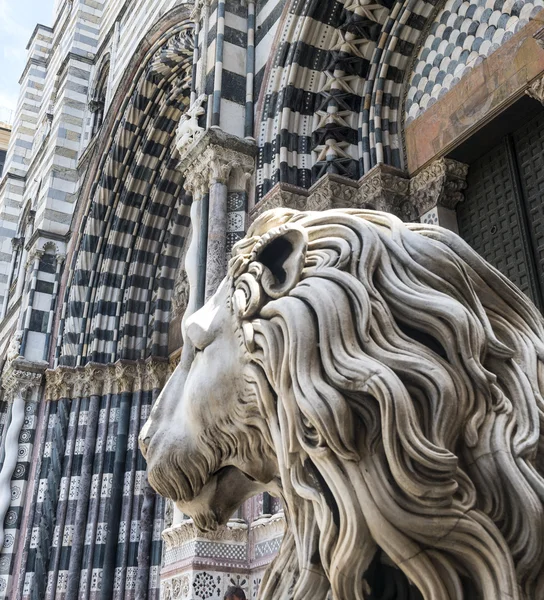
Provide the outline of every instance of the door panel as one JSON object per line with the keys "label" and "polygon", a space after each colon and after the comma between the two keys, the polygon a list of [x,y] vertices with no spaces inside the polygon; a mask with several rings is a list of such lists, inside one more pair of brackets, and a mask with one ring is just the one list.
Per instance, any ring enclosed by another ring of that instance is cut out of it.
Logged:
{"label": "door panel", "polygon": [[527,217],[527,224],[532,245],[536,276],[539,282],[541,294],[544,290],[544,113],[540,114],[515,132],[513,136],[524,201],[524,207]]}
{"label": "door panel", "polygon": [[507,144],[503,142],[470,165],[464,202],[457,206],[457,214],[460,235],[482,256],[511,280],[527,295],[532,296],[532,290],[527,252],[524,247],[522,231],[523,225],[518,206],[519,203],[511,170]]}

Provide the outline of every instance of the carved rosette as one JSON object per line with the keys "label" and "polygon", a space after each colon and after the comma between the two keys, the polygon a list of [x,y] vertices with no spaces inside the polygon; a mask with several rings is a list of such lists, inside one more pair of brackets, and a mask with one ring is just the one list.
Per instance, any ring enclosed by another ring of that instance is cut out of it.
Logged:
{"label": "carved rosette", "polygon": [[162,388],[172,371],[172,367],[168,359],[151,358],[145,361],[121,361],[108,365],[89,363],[83,367],[60,367],[46,371],[46,381],[45,394],[46,400],[55,401],[64,398],[89,397],[95,395],[101,396],[113,393],[127,393],[138,390],[148,391]]}

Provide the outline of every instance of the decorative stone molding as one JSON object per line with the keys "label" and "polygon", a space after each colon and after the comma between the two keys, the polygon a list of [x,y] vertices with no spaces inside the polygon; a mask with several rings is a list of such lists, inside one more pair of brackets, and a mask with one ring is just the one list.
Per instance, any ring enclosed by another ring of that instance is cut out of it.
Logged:
{"label": "decorative stone molding", "polygon": [[544,104],[544,75],[543,75],[531,83],[529,87],[526,91],[527,95]]}
{"label": "decorative stone molding", "polygon": [[459,202],[463,201],[463,191],[466,186],[466,179],[468,171],[468,165],[448,158],[441,158],[434,161],[427,167],[415,175],[410,181],[409,190],[410,196],[420,217],[437,205],[447,209],[454,210]]}
{"label": "decorative stone molding", "polygon": [[283,510],[271,516],[261,517],[251,523],[250,528],[253,535],[254,544],[281,536],[284,534],[286,526],[285,516]]}
{"label": "decorative stone molding", "polygon": [[544,50],[544,27],[543,27],[537,31],[533,36],[539,46]]}
{"label": "decorative stone molding", "polygon": [[393,213],[406,221],[413,220],[415,216],[412,204],[409,200],[409,181],[403,172],[395,168],[380,163],[359,180],[359,196],[358,205],[363,208],[370,208]]}
{"label": "decorative stone molding", "polygon": [[240,172],[251,176],[255,168],[254,159],[257,149],[254,143],[226,133],[218,129],[209,129],[197,137],[195,141],[178,149],[180,153],[179,169],[186,173],[185,188],[194,195],[200,193],[205,193],[211,184],[216,183],[226,184],[234,171],[239,171],[235,174],[238,178]]}
{"label": "decorative stone molding", "polygon": [[110,393],[122,393],[140,390],[145,391],[162,388],[172,371],[172,367],[168,359],[153,358],[143,361],[131,361],[121,360],[109,365],[90,363],[82,367],[59,367],[46,371],[46,383],[45,394],[46,400],[54,401],[64,398],[89,397],[95,395],[99,396]]}
{"label": "decorative stone molding", "polygon": [[413,209],[405,210],[408,202],[409,181],[401,171],[385,165],[378,165],[357,182],[335,174],[326,174],[315,183],[309,190],[288,184],[278,183],[270,190],[253,210],[250,217],[252,221],[265,211],[272,208],[282,207],[300,210],[326,210],[336,208],[370,208],[392,212],[405,220],[409,220],[413,215]]}
{"label": "decorative stone molding", "polygon": [[348,178],[332,174],[327,174],[322,177],[310,188],[308,197],[305,207],[306,210],[326,210],[332,208],[345,208],[356,207],[358,204],[358,190],[357,183]]}
{"label": "decorative stone molding", "polygon": [[250,214],[250,222],[254,221],[259,215],[268,210],[275,208],[290,208],[298,210],[303,210],[306,204],[309,193],[307,189],[293,185],[284,183],[277,183],[263,198],[253,209]]}
{"label": "decorative stone molding", "polygon": [[170,37],[167,41],[155,54],[149,62],[148,68],[149,72],[161,76],[167,76],[171,75],[172,69],[172,61],[179,63],[183,62],[183,67],[185,71],[183,79],[184,84],[189,88],[192,69],[192,56],[194,48],[194,24],[187,21],[185,27],[174,35]]}
{"label": "decorative stone molding", "polygon": [[192,519],[188,519],[163,531],[162,536],[165,543],[165,551],[178,547],[188,542],[191,542],[197,539],[216,542],[235,542],[239,543],[247,541],[248,527],[246,523],[234,520],[229,521],[227,525],[220,527],[216,530],[211,532],[205,533],[200,532],[196,527]]}
{"label": "decorative stone molding", "polygon": [[11,402],[16,395],[20,395],[24,400],[31,400],[35,395],[31,393],[38,388],[42,381],[43,375],[47,366],[47,362],[35,362],[29,361],[19,356],[12,358],[8,357],[7,365],[2,374],[2,386],[5,391],[5,399]]}
{"label": "decorative stone molding", "polygon": [[198,118],[206,113],[203,105],[207,97],[202,93],[182,116],[177,128],[175,141],[176,147],[181,154],[186,147],[194,143],[198,137],[204,133],[204,128],[199,126],[198,122]]}

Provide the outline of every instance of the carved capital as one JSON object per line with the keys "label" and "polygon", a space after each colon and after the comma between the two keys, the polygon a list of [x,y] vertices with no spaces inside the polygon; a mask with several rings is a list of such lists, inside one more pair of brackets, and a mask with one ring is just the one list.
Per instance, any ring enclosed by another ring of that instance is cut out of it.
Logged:
{"label": "carved capital", "polygon": [[263,198],[254,208],[251,212],[250,217],[250,222],[254,221],[262,213],[270,209],[281,207],[290,208],[298,210],[304,210],[309,193],[306,189],[286,183],[277,183]]}
{"label": "carved capital", "polygon": [[188,519],[163,531],[162,536],[165,543],[165,550],[167,551],[179,547],[188,542],[194,541],[196,538],[209,541],[220,542],[246,542],[248,537],[248,525],[243,522],[233,520],[229,521],[227,525],[220,527],[216,530],[211,532],[205,533],[200,532],[196,527],[192,519]]}
{"label": "carved capital", "polygon": [[192,169],[187,170],[185,176],[185,181],[184,186],[187,191],[193,195],[193,199],[199,200],[207,191],[208,187],[208,183],[206,173],[195,165]]}
{"label": "carved capital", "polygon": [[179,169],[185,173],[185,187],[194,197],[206,193],[212,183],[230,184],[231,188],[239,190],[241,178],[244,178],[244,188],[246,173],[250,176],[254,169],[255,144],[240,139],[217,129],[209,129],[199,136],[193,144],[184,152],[180,156]]}
{"label": "carved capital", "polygon": [[32,265],[36,259],[41,259],[41,258],[44,254],[44,250],[42,249],[34,248],[28,253],[27,266],[28,266]]}
{"label": "carved capital", "polygon": [[155,389],[161,389],[164,385],[172,370],[170,363],[167,359],[152,358],[145,361],[119,361],[113,364],[107,365],[95,363],[89,363],[83,367],[59,367],[55,369],[46,371],[46,382],[45,395],[47,400],[54,401],[64,398],[89,397],[95,395],[101,396],[114,393],[132,392],[137,390],[148,391]]}
{"label": "carved capital", "polygon": [[529,87],[526,91],[527,95],[544,104],[544,75],[543,75],[531,83]]}
{"label": "carved capital", "polygon": [[350,208],[358,206],[358,187],[356,182],[341,176],[329,174],[325,174],[310,188],[305,207],[306,210],[314,210],[318,211],[333,208]]}
{"label": "carved capital", "polygon": [[409,195],[409,181],[403,172],[387,165],[379,164],[368,172],[364,177],[359,180],[359,207],[364,208],[369,208],[393,213],[404,221],[412,221],[416,216],[415,211]]}
{"label": "carved capital", "polygon": [[413,177],[410,181],[410,194],[418,214],[420,216],[428,212],[432,207],[439,206],[454,210],[458,203],[464,200],[462,191],[466,188],[466,178],[468,171],[468,165],[448,158],[441,158],[432,163]]}
{"label": "carved capital", "polygon": [[239,186],[240,173],[249,173],[250,177],[254,169],[254,161],[253,157],[233,149],[213,144],[208,147],[201,159],[203,163],[207,165],[208,181],[210,185],[214,183],[228,184],[231,174],[235,174],[236,180]]}
{"label": "carved capital", "polygon": [[19,357],[9,363],[2,375],[2,387],[4,388],[7,400],[11,401],[18,396],[28,401],[32,400],[34,391],[38,389],[41,384],[47,363],[35,363]]}

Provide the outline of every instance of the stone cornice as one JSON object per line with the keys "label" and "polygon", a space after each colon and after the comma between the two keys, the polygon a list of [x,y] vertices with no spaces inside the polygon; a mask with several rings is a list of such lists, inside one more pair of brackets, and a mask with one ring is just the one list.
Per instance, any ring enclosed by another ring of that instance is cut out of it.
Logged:
{"label": "stone cornice", "polygon": [[46,379],[45,398],[50,401],[54,401],[65,398],[89,397],[95,395],[101,396],[106,394],[161,389],[172,372],[172,366],[169,360],[164,358],[151,358],[144,361],[136,361],[120,360],[113,364],[90,363],[81,367],[68,367],[62,366],[46,371]]}

